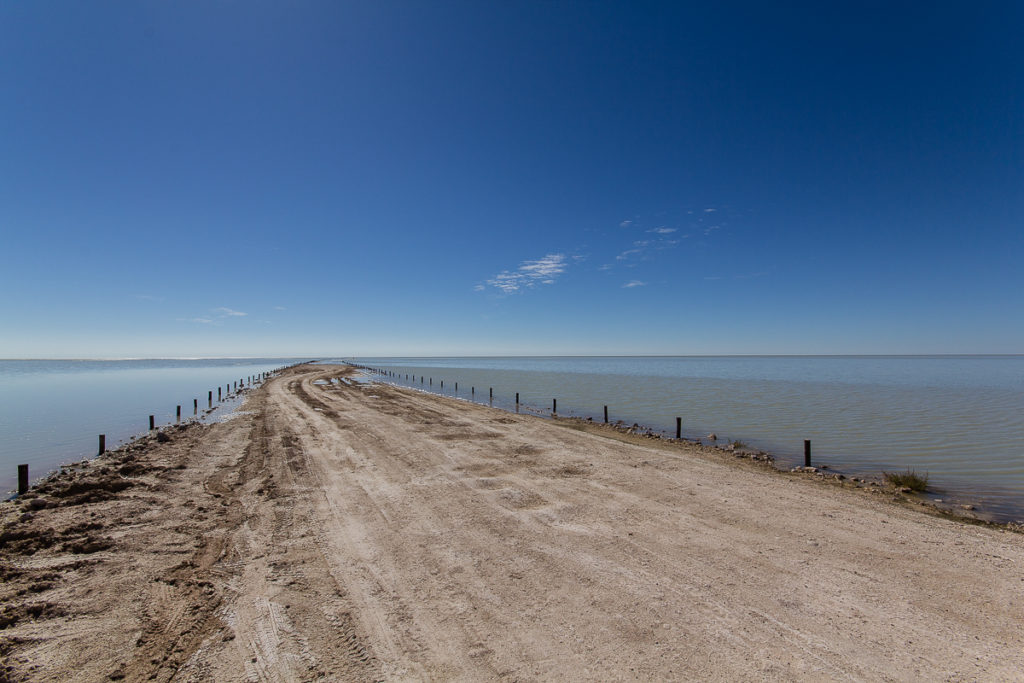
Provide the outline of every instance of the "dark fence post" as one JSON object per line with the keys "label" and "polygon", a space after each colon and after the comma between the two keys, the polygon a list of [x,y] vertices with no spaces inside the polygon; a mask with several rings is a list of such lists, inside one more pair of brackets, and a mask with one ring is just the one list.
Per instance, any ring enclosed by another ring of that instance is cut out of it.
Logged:
{"label": "dark fence post", "polygon": [[212,391],[211,389],[208,393],[208,407],[212,407]]}
{"label": "dark fence post", "polygon": [[18,495],[22,495],[28,491],[29,473],[28,464],[19,464],[17,468],[18,472]]}
{"label": "dark fence post", "polygon": [[552,407],[552,414],[557,414],[557,399],[553,398]]}
{"label": "dark fence post", "polygon": [[194,397],[194,415],[197,415],[198,411],[198,399]]}
{"label": "dark fence post", "polygon": [[489,390],[489,400],[493,400],[493,387],[490,387]]}
{"label": "dark fence post", "polygon": [[152,430],[156,427],[155,426],[154,415],[150,415],[149,418],[149,429]]}
{"label": "dark fence post", "polygon": [[608,407],[606,404],[603,409],[604,417],[604,423],[608,424]]}
{"label": "dark fence post", "polygon": [[681,437],[681,417],[676,417],[676,439],[680,439]]}
{"label": "dark fence post", "polygon": [[811,440],[805,438],[804,443],[804,467],[811,467]]}
{"label": "dark fence post", "polygon": [[520,402],[519,397],[519,392],[516,392],[515,398],[515,402],[516,406],[518,406]]}
{"label": "dark fence post", "polygon": [[181,417],[181,405],[177,405],[176,410],[176,421],[180,421]]}
{"label": "dark fence post", "polygon": [[106,451],[105,444],[105,434],[99,434],[99,440],[98,455],[102,455]]}

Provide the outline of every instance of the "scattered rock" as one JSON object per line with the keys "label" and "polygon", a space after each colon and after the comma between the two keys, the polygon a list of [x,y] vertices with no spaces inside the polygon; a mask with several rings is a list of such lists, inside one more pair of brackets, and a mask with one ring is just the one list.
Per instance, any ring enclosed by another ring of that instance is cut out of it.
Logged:
{"label": "scattered rock", "polygon": [[37,619],[49,619],[64,616],[65,612],[64,608],[48,602],[36,602],[24,604],[5,606],[0,613],[0,629],[5,629],[26,618]]}
{"label": "scattered rock", "polygon": [[89,554],[108,549],[113,545],[109,540],[86,537],[86,538],[66,544],[66,548],[73,553],[80,554]]}

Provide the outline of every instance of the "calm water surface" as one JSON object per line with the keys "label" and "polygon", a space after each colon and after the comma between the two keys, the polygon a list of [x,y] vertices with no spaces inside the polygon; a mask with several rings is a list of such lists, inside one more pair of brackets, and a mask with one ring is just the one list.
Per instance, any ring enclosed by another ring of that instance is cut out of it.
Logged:
{"label": "calm water surface", "polygon": [[[199,411],[207,407],[208,391],[213,390],[214,406],[218,406],[216,388],[293,363],[295,359],[201,359],[197,360],[0,360],[0,493],[16,487],[16,464],[28,463],[33,481],[63,463],[97,455],[98,434],[105,433],[108,449],[148,430],[148,415],[153,414],[158,425],[174,422],[177,405],[181,404],[183,420],[193,415],[193,399],[199,399]],[[219,409],[211,417],[227,411]]]}
{"label": "calm water surface", "polygon": [[[929,498],[979,505],[993,520],[1024,519],[1024,356],[962,356],[812,357],[360,358],[355,362],[398,372],[400,383],[428,389],[451,395],[459,382],[458,396],[468,399],[474,386],[478,402],[487,402],[489,386],[494,388],[495,406],[514,408],[514,393],[519,391],[523,409],[546,413],[556,397],[560,414],[600,418],[607,403],[612,421],[635,422],[674,434],[676,416],[682,417],[686,437],[701,438],[716,432],[720,444],[735,439],[775,454],[780,468],[802,463],[802,440],[812,439],[814,462],[848,474],[879,478],[881,472],[909,468],[928,473],[935,492]],[[433,379],[433,386],[419,382],[421,375]],[[406,373],[418,380],[405,382]]]}

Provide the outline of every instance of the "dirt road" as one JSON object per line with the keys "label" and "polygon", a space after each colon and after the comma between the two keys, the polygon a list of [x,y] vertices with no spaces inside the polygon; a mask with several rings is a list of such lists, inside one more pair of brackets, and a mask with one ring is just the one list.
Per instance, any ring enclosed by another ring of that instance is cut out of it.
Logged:
{"label": "dirt road", "polygon": [[225,681],[390,680],[1022,680],[1024,669],[1024,535],[940,519],[794,477],[742,467],[660,444],[630,444],[534,418],[388,386],[323,382],[350,372],[338,366],[299,366],[252,393],[243,413],[222,424],[168,430],[166,442],[150,438],[43,486],[36,497],[2,505],[0,680],[210,680]]}

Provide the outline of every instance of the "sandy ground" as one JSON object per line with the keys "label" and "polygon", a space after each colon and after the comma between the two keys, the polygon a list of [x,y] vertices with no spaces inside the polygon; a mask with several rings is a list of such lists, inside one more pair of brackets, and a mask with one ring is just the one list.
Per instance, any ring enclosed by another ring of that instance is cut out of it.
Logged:
{"label": "sandy ground", "polygon": [[252,392],[241,415],[220,424],[169,429],[49,482],[19,502],[0,505],[0,680],[70,681],[131,680],[298,681],[316,680],[1024,680],[1024,535],[923,514],[873,497],[664,443],[629,443],[544,420],[388,386],[313,383],[350,372],[338,366],[299,366]]}

